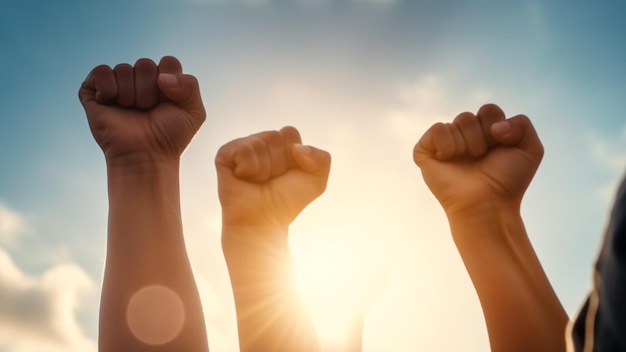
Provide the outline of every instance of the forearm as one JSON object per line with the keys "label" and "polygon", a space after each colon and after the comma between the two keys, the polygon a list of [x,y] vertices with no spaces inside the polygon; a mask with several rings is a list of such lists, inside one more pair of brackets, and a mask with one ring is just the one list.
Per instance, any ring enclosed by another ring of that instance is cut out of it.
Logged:
{"label": "forearm", "polygon": [[568,319],[542,268],[529,240],[522,220],[517,207],[486,206],[471,213],[459,214],[447,214],[454,240],[472,280],[482,306],[488,330],[491,347],[493,352],[530,351],[564,351],[564,330]]}
{"label": "forearm", "polygon": [[227,263],[236,305],[240,347],[241,351],[319,351],[319,346],[312,322],[303,306],[295,289],[292,278],[292,268],[287,239],[287,228],[280,229],[272,228],[236,228],[225,225],[223,229],[222,242],[225,258]]}
{"label": "forearm", "polygon": [[[139,163],[131,166],[108,163],[109,212],[107,256],[102,296],[99,345],[101,351],[208,351],[206,336],[201,304],[185,248],[181,220],[178,179],[178,159],[168,161]],[[141,308],[146,306],[148,311],[141,314]]]}

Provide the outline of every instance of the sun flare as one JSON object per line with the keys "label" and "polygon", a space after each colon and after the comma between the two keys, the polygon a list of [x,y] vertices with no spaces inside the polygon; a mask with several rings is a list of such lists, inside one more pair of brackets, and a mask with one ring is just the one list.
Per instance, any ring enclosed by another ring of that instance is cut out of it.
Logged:
{"label": "sun flare", "polygon": [[361,231],[347,228],[335,228],[333,229],[322,229],[296,235],[291,244],[295,283],[310,313],[322,341],[340,342],[348,337],[350,329],[361,323],[367,311],[387,285],[387,266],[381,254],[374,244],[366,240]]}

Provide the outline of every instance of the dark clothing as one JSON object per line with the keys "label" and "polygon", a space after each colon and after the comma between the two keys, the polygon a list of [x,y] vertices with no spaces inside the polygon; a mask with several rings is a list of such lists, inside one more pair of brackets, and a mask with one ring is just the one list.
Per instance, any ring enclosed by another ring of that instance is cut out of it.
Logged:
{"label": "dark clothing", "polygon": [[574,351],[579,352],[607,352],[626,351],[626,178],[620,186],[610,217],[601,251],[595,266],[594,287],[585,304],[574,323],[571,334]]}

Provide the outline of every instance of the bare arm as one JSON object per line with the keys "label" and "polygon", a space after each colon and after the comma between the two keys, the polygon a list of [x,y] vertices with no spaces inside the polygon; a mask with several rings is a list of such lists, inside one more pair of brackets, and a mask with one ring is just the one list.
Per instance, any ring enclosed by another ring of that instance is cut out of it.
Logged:
{"label": "bare arm", "polygon": [[216,158],[223,223],[222,245],[230,276],[236,305],[240,347],[242,351],[319,351],[316,333],[292,283],[291,261],[288,245],[288,227],[304,207],[325,191],[330,165],[330,155],[322,150],[302,145],[298,131],[290,126],[278,131],[264,132],[232,141],[221,148]]}
{"label": "bare arm", "polygon": [[185,248],[181,218],[179,191],[179,159],[205,118],[197,82],[193,76],[183,74],[181,65],[174,57],[164,57],[158,65],[147,59],[138,60],[135,65],[121,64],[113,68],[98,65],[88,76],[80,89],[79,97],[85,109],[92,133],[105,154],[107,166],[109,205],[107,253],[100,312],[99,351],[208,351],[205,327],[201,304]]}
{"label": "bare arm", "polygon": [[528,238],[520,213],[522,198],[543,156],[543,148],[528,118],[520,115],[507,120],[500,108],[494,105],[484,105],[476,115],[469,113],[459,114],[451,124],[436,124],[424,134],[414,149],[414,160],[421,170],[424,179],[445,210],[450,226],[453,238],[480,299],[487,325],[491,347],[493,352],[530,351],[564,351],[564,333],[567,317],[543,270]]}

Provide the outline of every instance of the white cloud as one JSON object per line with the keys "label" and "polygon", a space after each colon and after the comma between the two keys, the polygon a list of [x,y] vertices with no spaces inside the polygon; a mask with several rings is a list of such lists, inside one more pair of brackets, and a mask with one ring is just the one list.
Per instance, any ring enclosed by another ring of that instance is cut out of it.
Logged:
{"label": "white cloud", "polygon": [[400,102],[399,108],[389,111],[386,117],[386,122],[392,133],[398,136],[399,140],[405,148],[410,148],[429,127],[436,122],[450,122],[459,113],[477,108],[492,99],[492,95],[489,90],[478,87],[471,91],[463,93],[460,98],[456,98],[452,91],[446,85],[439,75],[429,73],[416,82],[409,84],[401,84],[398,89],[398,95]]}
{"label": "white cloud", "polygon": [[0,202],[0,243],[11,244],[16,240],[18,236],[22,235],[28,231],[27,226],[25,221],[22,216],[5,205]]}
{"label": "white cloud", "polygon": [[0,248],[0,290],[2,297],[0,301],[0,349],[7,352],[83,352],[96,351],[96,343],[85,335],[76,318],[76,313],[84,294],[93,292],[95,285],[88,275],[78,266],[71,263],[54,266],[39,277],[31,277],[20,270],[5,251]]}
{"label": "white cloud", "polygon": [[594,134],[589,134],[585,137],[592,157],[609,173],[610,181],[603,187],[599,190],[599,194],[603,199],[608,200],[612,199],[616,191],[625,168],[626,168],[626,127],[624,127],[620,135],[614,138],[601,137]]}
{"label": "white cloud", "polygon": [[603,166],[609,171],[613,173],[621,173],[626,165],[626,130],[625,128],[619,137],[612,140],[594,135],[589,135],[588,137],[590,145],[590,149],[593,157],[595,157],[600,163]]}

